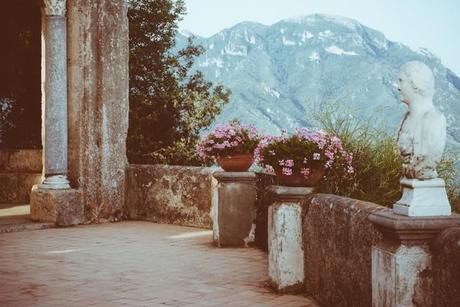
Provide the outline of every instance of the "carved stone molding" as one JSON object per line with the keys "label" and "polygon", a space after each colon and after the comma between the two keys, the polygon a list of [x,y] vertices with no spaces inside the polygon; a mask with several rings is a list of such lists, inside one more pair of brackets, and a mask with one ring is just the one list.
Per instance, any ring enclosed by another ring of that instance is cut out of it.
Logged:
{"label": "carved stone molding", "polygon": [[66,13],[66,0],[43,0],[44,10],[45,14],[49,16],[64,16]]}

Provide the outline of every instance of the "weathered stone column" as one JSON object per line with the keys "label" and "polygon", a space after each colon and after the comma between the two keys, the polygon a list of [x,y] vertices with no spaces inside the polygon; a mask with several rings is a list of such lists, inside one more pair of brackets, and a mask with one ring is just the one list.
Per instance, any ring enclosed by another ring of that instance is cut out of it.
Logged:
{"label": "weathered stone column", "polygon": [[444,229],[460,225],[460,215],[454,215],[446,217],[409,217],[396,214],[390,210],[386,210],[370,215],[369,218],[385,236],[383,242],[376,246],[372,246],[372,299],[374,307],[427,306],[433,306],[433,282],[431,272],[432,255],[429,247],[433,238]]}
{"label": "weathered stone column", "polygon": [[67,35],[66,0],[43,0],[42,25],[42,131],[43,159],[42,183],[34,186],[31,193],[30,201],[31,219],[36,221],[51,222],[61,226],[68,226],[83,223],[83,206],[81,200],[81,194],[79,190],[71,189],[67,177],[68,167],[67,160],[68,152],[67,75]]}
{"label": "weathered stone column", "polygon": [[276,198],[275,203],[270,206],[268,210],[268,251],[269,277],[273,287],[279,291],[295,291],[302,287],[304,282],[304,256],[302,236],[302,210],[301,203],[306,195],[313,193],[314,188],[308,187],[297,187],[271,186],[270,191]]}
{"label": "weathered stone column", "polygon": [[256,186],[256,177],[254,172],[216,172],[213,174],[214,180],[212,190],[212,203],[213,235],[214,243],[219,247],[232,247],[247,246],[247,243],[254,240],[255,230],[254,225],[255,216]]}
{"label": "weathered stone column", "polygon": [[67,177],[67,143],[68,139],[67,126],[67,49],[66,4],[66,0],[44,0],[44,4],[42,18],[42,134],[43,156],[43,181],[39,188],[44,189],[69,189],[70,187]]}

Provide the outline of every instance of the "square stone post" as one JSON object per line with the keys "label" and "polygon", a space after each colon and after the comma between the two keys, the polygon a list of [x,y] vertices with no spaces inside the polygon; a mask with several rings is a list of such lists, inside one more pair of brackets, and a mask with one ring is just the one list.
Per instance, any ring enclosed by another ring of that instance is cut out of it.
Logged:
{"label": "square stone post", "polygon": [[247,243],[254,240],[255,224],[256,180],[255,172],[215,172],[212,187],[212,204],[213,236],[214,243],[219,247],[236,247],[247,246]]}
{"label": "square stone post", "polygon": [[460,215],[454,215],[446,217],[411,217],[395,214],[390,209],[378,212],[369,216],[370,221],[384,234],[384,240],[378,245],[372,247],[372,299],[374,307],[432,306],[433,298],[431,268],[431,253],[429,247],[433,238],[444,229],[460,225]]}
{"label": "square stone post", "polygon": [[314,188],[308,187],[296,187],[272,186],[268,189],[274,194],[276,201],[268,208],[268,253],[269,277],[273,287],[279,291],[288,292],[295,291],[302,287],[304,282],[304,258],[302,228],[302,211],[301,202],[307,195],[313,193]]}

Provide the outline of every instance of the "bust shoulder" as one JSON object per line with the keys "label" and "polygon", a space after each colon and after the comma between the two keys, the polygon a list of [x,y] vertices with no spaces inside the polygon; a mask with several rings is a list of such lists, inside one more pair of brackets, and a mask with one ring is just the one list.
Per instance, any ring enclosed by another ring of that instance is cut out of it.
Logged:
{"label": "bust shoulder", "polygon": [[438,125],[445,126],[446,124],[446,119],[444,115],[436,108],[432,108],[423,114],[422,119],[425,124],[432,126],[440,126]]}

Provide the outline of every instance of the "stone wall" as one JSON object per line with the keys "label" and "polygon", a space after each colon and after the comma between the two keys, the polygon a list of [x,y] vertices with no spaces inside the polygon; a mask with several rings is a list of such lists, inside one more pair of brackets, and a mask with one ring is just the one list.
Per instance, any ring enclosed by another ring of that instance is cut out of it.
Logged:
{"label": "stone wall", "polygon": [[439,234],[433,243],[431,248],[433,257],[432,260],[432,267],[434,287],[433,304],[435,306],[455,307],[460,305],[460,227],[450,228]]}
{"label": "stone wall", "polygon": [[212,228],[211,213],[211,176],[212,172],[210,168],[161,165],[130,165],[127,174],[127,179],[128,185],[124,215],[126,219],[145,220],[161,223],[165,223],[207,228]]}
{"label": "stone wall", "polygon": [[305,288],[308,294],[315,298],[321,306],[372,306],[371,255],[371,247],[382,239],[381,235],[367,218],[369,214],[381,210],[389,210],[386,208],[372,203],[326,194],[312,194],[307,197],[303,206],[303,232],[305,263]]}
{"label": "stone wall", "polygon": [[29,203],[30,193],[33,185],[40,182],[42,169],[42,155],[41,150],[29,149],[11,150],[5,149],[0,151],[0,203]]}

